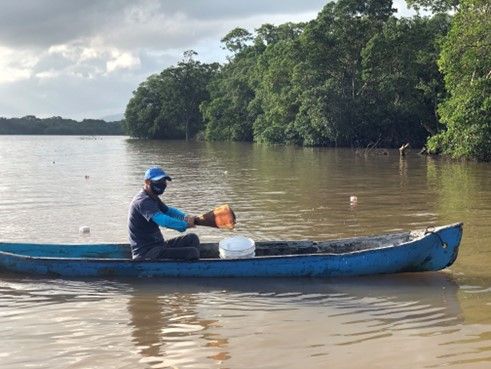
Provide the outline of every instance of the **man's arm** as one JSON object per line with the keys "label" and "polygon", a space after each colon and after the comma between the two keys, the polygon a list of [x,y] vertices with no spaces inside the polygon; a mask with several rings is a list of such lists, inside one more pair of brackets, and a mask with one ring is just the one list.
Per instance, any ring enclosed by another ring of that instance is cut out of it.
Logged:
{"label": "man's arm", "polygon": [[170,207],[168,207],[166,212],[163,213],[174,218],[185,221],[187,223],[187,227],[195,227],[195,217],[193,216],[187,215],[180,210],[176,208]]}
{"label": "man's arm", "polygon": [[183,232],[188,228],[188,224],[186,221],[172,217],[168,215],[161,212],[157,212],[157,213],[153,215],[151,219],[157,224],[162,227],[170,228],[178,231]]}
{"label": "man's arm", "polygon": [[171,207],[168,207],[166,212],[163,213],[173,218],[175,218],[183,221],[186,216],[186,214],[179,210],[179,209]]}

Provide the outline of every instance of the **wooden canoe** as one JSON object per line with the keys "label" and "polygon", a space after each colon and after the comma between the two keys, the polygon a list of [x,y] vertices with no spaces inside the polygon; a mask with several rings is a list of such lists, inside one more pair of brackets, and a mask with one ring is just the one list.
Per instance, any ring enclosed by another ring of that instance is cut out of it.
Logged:
{"label": "wooden canoe", "polygon": [[325,241],[264,241],[256,243],[256,256],[244,259],[219,259],[218,244],[201,244],[200,249],[201,259],[193,261],[182,261],[178,260],[132,261],[129,244],[62,244],[16,243],[0,242],[0,270],[29,275],[40,275],[60,277],[145,278],[174,277],[332,277],[411,272],[433,271],[443,269],[451,265],[456,259],[463,229],[462,222],[445,226],[414,231]]}

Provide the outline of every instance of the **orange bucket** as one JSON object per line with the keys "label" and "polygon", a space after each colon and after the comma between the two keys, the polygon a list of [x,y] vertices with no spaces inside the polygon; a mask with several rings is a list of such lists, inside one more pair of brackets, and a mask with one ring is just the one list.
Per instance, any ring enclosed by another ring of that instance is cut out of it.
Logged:
{"label": "orange bucket", "polygon": [[219,206],[212,210],[200,216],[195,219],[195,224],[205,226],[214,227],[222,229],[234,229],[236,222],[236,217],[232,209],[226,204]]}

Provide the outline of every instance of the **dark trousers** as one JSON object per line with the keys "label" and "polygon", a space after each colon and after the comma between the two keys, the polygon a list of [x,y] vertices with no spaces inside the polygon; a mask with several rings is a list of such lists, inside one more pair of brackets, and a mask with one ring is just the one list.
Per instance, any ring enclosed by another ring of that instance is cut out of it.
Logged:
{"label": "dark trousers", "polygon": [[199,247],[200,243],[199,238],[195,233],[191,233],[171,239],[165,241],[164,246],[160,245],[151,248],[143,257],[143,259],[168,259],[191,260],[195,260],[199,259]]}

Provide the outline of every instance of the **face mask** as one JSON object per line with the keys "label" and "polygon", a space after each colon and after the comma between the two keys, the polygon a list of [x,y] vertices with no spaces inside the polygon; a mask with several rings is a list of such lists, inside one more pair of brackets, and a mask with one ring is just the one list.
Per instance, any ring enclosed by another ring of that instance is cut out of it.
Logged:
{"label": "face mask", "polygon": [[164,192],[167,186],[165,181],[161,181],[157,182],[151,182],[151,184],[150,186],[153,193],[157,195],[162,195]]}

